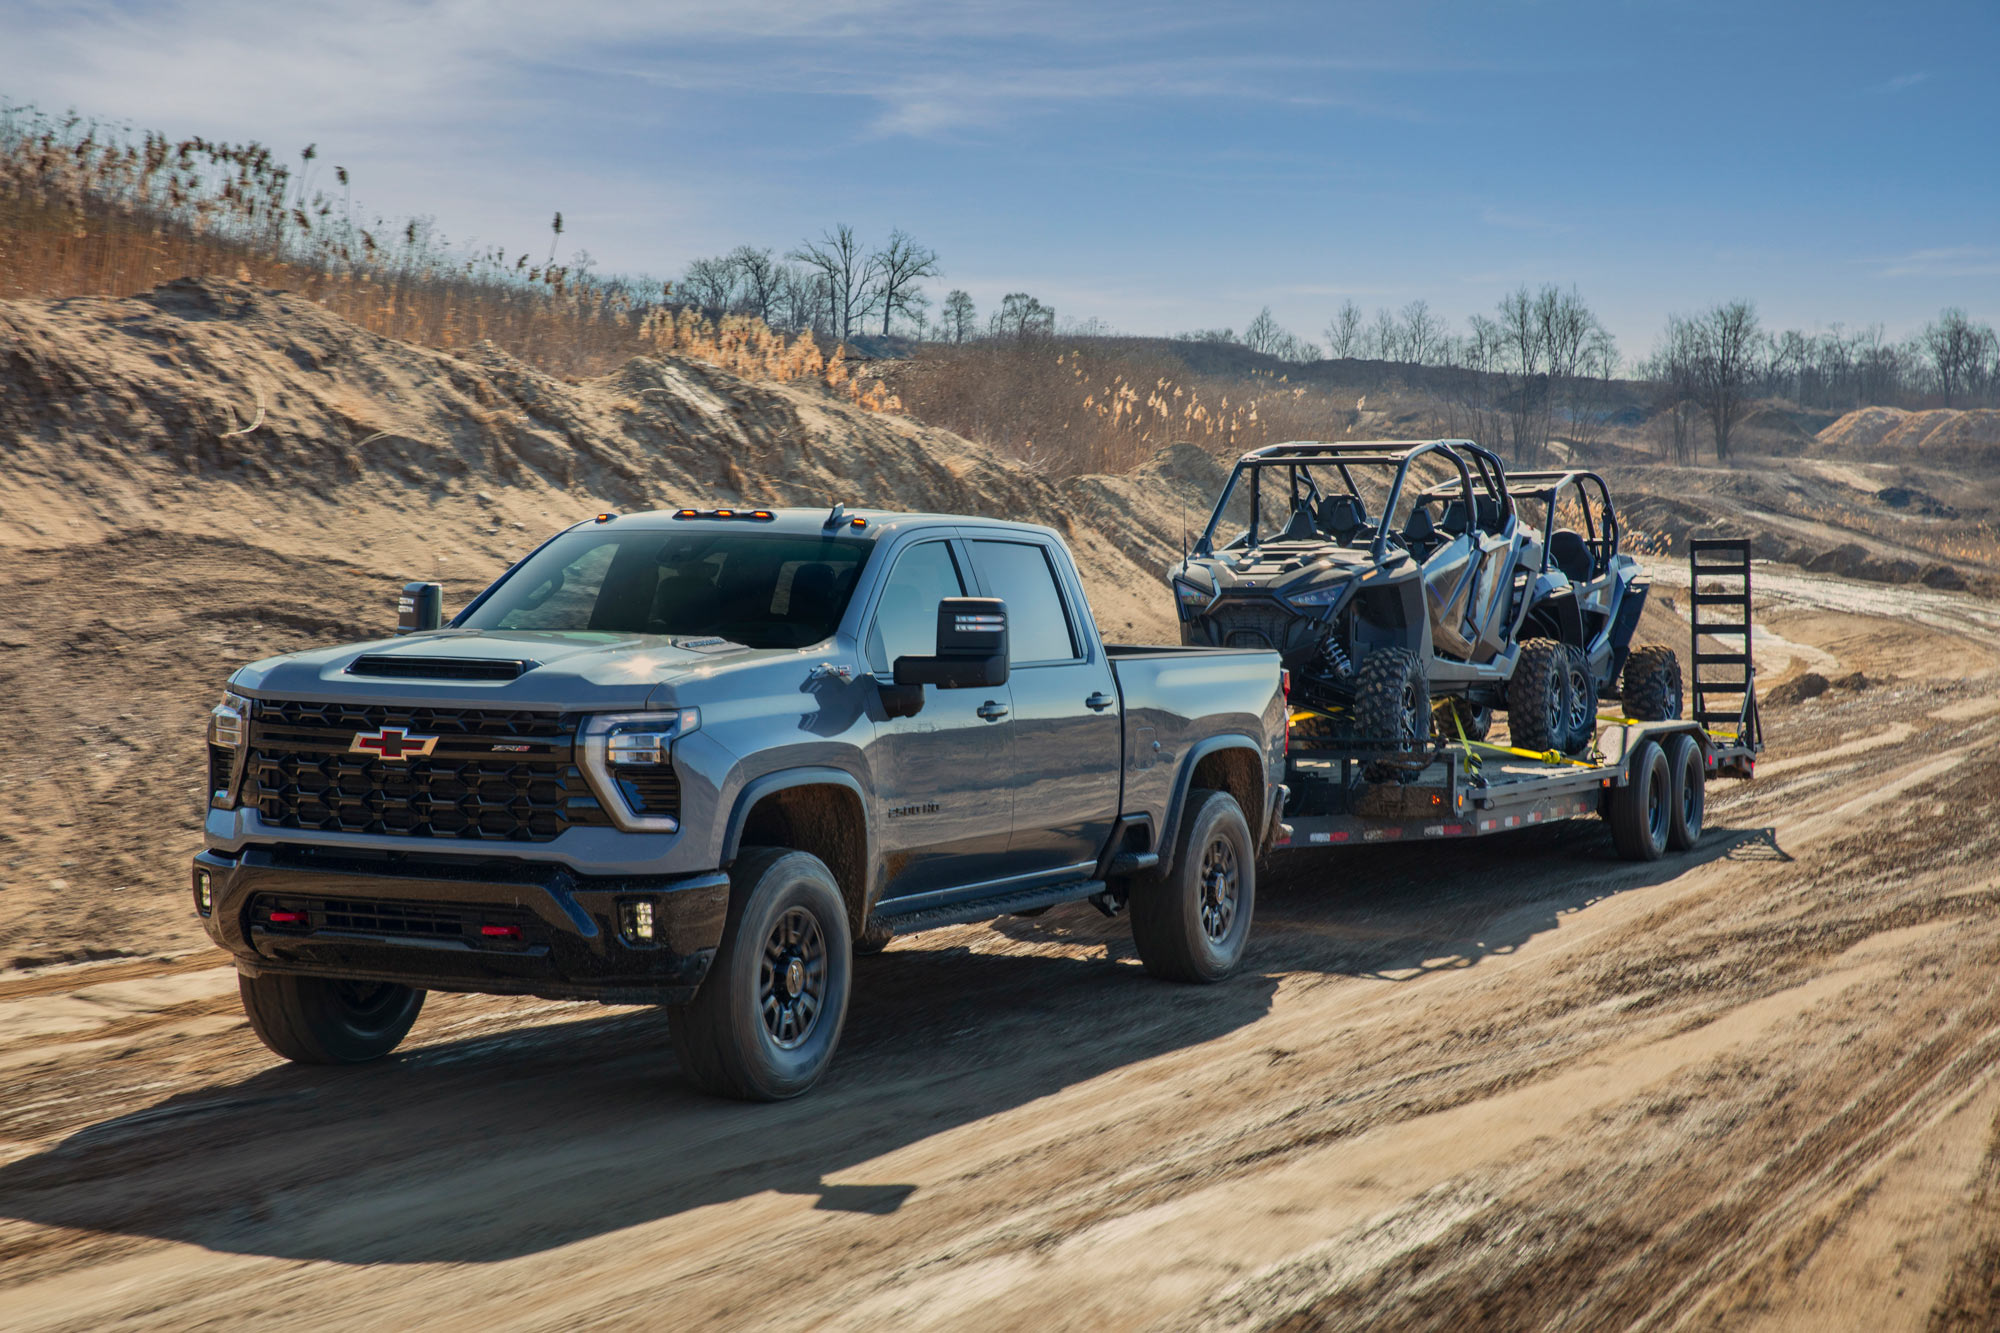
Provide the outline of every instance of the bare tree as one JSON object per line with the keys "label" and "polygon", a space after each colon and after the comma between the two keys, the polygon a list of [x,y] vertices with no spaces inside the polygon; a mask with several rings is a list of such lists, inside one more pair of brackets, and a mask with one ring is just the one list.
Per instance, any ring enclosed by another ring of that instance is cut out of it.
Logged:
{"label": "bare tree", "polygon": [[1407,304],[1402,313],[1401,344],[1405,359],[1416,364],[1429,364],[1440,351],[1445,332],[1443,324],[1432,313],[1426,301],[1419,299]]}
{"label": "bare tree", "polygon": [[1056,313],[1053,307],[1045,305],[1028,293],[1017,292],[1004,295],[1000,309],[989,318],[989,331],[992,336],[1024,340],[1051,336],[1054,332]]}
{"label": "bare tree", "polygon": [[725,260],[733,268],[735,308],[768,324],[776,307],[783,279],[780,267],[774,260],[772,250],[743,245],[731,252]]}
{"label": "bare tree", "polygon": [[1947,408],[1977,387],[1993,354],[1995,335],[1990,327],[1972,323],[1964,310],[1954,307],[1943,310],[1938,320],[1926,326],[1919,339]]}
{"label": "bare tree", "polygon": [[728,311],[734,303],[737,287],[737,269],[729,257],[700,258],[691,262],[676,288],[677,293],[690,304],[707,310]]}
{"label": "bare tree", "polygon": [[1512,448],[1516,462],[1531,464],[1538,459],[1546,439],[1549,408],[1545,322],[1546,307],[1554,289],[1545,287],[1542,298],[1532,296],[1524,285],[1502,299],[1497,308],[1497,332],[1500,344],[1499,366],[1505,378]]}
{"label": "bare tree", "polygon": [[976,311],[973,300],[968,293],[961,289],[955,289],[946,296],[942,309],[941,329],[943,338],[954,343],[962,343],[975,336],[976,322]]}
{"label": "bare tree", "polygon": [[787,256],[816,271],[823,282],[832,334],[843,340],[850,338],[856,322],[870,312],[876,292],[876,276],[851,226],[839,223],[824,233],[819,241],[804,242]]}
{"label": "bare tree", "polygon": [[817,272],[794,265],[779,266],[777,291],[773,306],[774,316],[787,328],[800,331],[829,332],[829,306],[823,277]]}
{"label": "bare tree", "polygon": [[1385,308],[1379,308],[1367,336],[1369,354],[1375,358],[1387,361],[1401,360],[1401,332],[1395,316]]}
{"label": "bare tree", "polygon": [[892,230],[888,245],[871,256],[869,262],[883,319],[882,332],[885,337],[890,334],[892,317],[898,313],[910,313],[927,304],[918,287],[922,279],[939,276],[936,253],[921,245],[900,229]]}
{"label": "bare tree", "polygon": [[1355,357],[1362,353],[1365,336],[1363,328],[1363,312],[1351,298],[1345,300],[1325,331],[1329,356],[1336,359]]}
{"label": "bare tree", "polygon": [[1754,305],[1743,300],[1717,305],[1689,321],[1692,340],[1693,376],[1697,397],[1711,425],[1717,461],[1728,460],[1731,450],[1731,432],[1747,413],[1751,402],[1748,390],[1756,372],[1755,357],[1761,338]]}

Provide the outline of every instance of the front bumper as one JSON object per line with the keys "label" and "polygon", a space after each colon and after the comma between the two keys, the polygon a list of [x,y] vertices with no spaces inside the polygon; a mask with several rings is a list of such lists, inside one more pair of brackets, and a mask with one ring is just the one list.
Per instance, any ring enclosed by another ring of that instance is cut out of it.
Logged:
{"label": "front bumper", "polygon": [[[689,1000],[705,975],[723,933],[729,890],[728,876],[720,871],[690,876],[584,876],[558,865],[514,859],[354,855],[335,849],[277,846],[201,852],[192,864],[198,910],[204,874],[209,888],[205,930],[247,974],[278,973],[399,982],[427,989],[625,1003],[677,1003]],[[629,904],[650,903],[653,932],[650,942],[621,934]],[[275,909],[288,920],[278,925],[269,918]]]}

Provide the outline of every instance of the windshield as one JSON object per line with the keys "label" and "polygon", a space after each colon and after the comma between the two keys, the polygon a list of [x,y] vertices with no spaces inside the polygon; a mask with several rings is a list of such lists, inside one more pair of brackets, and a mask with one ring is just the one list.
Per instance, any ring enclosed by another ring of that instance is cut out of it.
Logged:
{"label": "windshield", "polygon": [[873,542],[849,538],[713,531],[707,525],[680,530],[592,527],[564,533],[530,558],[457,624],[466,628],[625,633],[722,638],[756,648],[800,648],[823,641],[837,628]]}

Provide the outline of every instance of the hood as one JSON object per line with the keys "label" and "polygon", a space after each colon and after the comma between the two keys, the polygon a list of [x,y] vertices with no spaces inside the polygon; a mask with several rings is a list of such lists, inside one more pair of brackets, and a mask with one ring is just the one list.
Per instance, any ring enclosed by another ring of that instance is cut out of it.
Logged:
{"label": "hood", "polygon": [[1272,543],[1245,551],[1231,551],[1190,559],[1183,569],[1194,572],[1196,580],[1206,573],[1217,594],[1287,592],[1348,581],[1377,569],[1392,566],[1405,557],[1394,551],[1379,567],[1368,550],[1333,546],[1324,542],[1305,543]]}
{"label": "hood", "polygon": [[705,677],[746,663],[793,655],[785,650],[756,650],[726,640],[606,633],[447,629],[344,646],[300,652],[251,663],[232,676],[231,685],[262,697],[411,704],[448,703],[453,706],[597,711],[644,708],[662,685]]}

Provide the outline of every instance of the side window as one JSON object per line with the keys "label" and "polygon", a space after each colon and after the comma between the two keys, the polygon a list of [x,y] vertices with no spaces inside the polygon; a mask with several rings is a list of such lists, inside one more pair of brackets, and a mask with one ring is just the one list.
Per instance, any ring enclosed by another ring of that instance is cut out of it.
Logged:
{"label": "side window", "polygon": [[1011,664],[1070,660],[1080,656],[1046,551],[1039,545],[1016,542],[981,540],[972,543],[980,572],[990,594],[1006,601]]}
{"label": "side window", "polygon": [[965,596],[965,586],[947,541],[930,541],[902,552],[888,579],[867,636],[867,654],[872,670],[889,673],[899,656],[931,656],[936,654],[937,605],[942,599]]}

